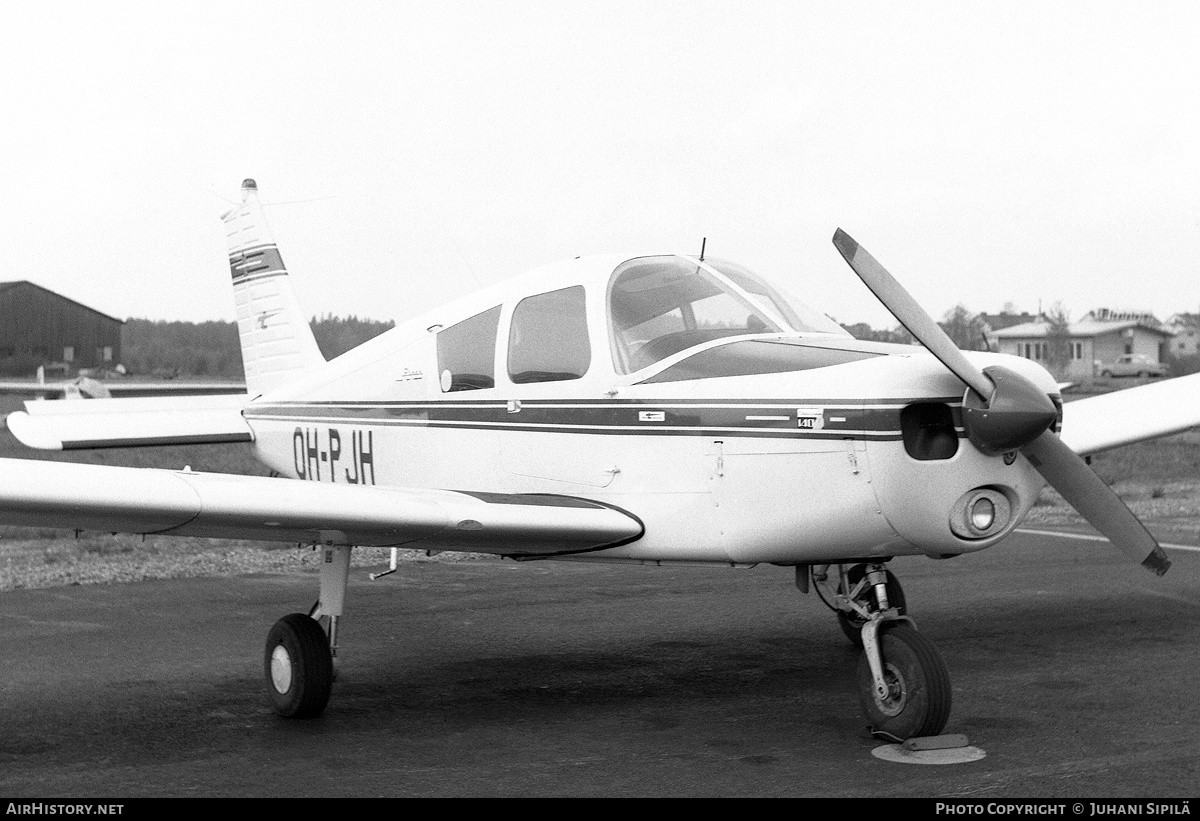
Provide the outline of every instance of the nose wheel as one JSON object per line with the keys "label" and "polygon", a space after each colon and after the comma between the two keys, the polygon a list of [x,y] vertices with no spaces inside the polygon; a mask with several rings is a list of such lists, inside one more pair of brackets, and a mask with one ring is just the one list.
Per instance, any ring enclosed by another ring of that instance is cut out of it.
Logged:
{"label": "nose wheel", "polygon": [[906,600],[898,579],[881,563],[818,566],[811,568],[812,584],[825,604],[835,611],[842,631],[852,643],[863,649],[858,666],[857,681],[861,705],[872,731],[900,739],[940,734],[948,719],[951,707],[951,684],[946,666],[934,645],[918,632],[906,613]]}
{"label": "nose wheel", "polygon": [[940,655],[932,643],[906,622],[882,622],[878,626],[877,645],[881,663],[882,687],[877,681],[871,665],[869,649],[865,651],[859,662],[857,676],[861,705],[871,730],[902,739],[939,735],[948,720],[951,708],[951,687],[949,674]]}

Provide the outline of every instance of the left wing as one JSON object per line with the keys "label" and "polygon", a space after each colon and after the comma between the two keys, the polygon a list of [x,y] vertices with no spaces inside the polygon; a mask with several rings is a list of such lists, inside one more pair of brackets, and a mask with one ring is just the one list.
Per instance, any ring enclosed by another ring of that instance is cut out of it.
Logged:
{"label": "left wing", "polygon": [[551,495],[519,495],[327,484],[274,478],[0,458],[0,523],[88,530],[358,546],[398,546],[493,553],[517,557],[575,553],[612,547],[639,539],[644,530],[639,518],[615,507],[581,498]]}
{"label": "left wing", "polygon": [[1120,446],[1176,433],[1200,425],[1200,374],[1194,374],[1070,402],[1064,405],[1061,438],[1072,450],[1081,455],[1091,454]]}

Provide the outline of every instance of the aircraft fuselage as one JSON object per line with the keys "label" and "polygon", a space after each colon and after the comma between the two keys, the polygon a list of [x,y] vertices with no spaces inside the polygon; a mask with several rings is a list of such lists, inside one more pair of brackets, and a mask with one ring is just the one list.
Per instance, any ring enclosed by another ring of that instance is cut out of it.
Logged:
{"label": "aircraft fuselage", "polygon": [[[605,261],[594,276],[532,277],[524,286],[469,298],[405,324],[326,365],[296,387],[254,399],[245,411],[260,459],[283,475],[310,482],[452,488],[511,494],[557,494],[601,501],[632,512],[646,524],[641,540],[587,556],[599,559],[736,563],[809,563],[911,554],[948,555],[986,548],[1011,530],[1033,503],[1044,482],[1022,456],[985,456],[964,439],[960,415],[965,386],[921,348],[864,342],[824,333],[782,332],[714,338],[624,375],[611,352],[603,286],[612,261]],[[513,308],[530,295],[583,287],[590,361],[583,375],[524,383],[512,378],[508,359],[517,360]],[[490,304],[498,306],[494,330],[482,343],[494,361],[489,386],[453,390],[438,334],[485,313]],[[795,359],[765,366],[777,372],[710,377],[689,367],[698,355],[716,358],[741,343]],[[1003,522],[983,533],[957,535],[950,524],[966,494],[986,488],[1004,511]],[[1057,393],[1048,374],[1032,362],[980,353],[982,364],[1006,363]]]}

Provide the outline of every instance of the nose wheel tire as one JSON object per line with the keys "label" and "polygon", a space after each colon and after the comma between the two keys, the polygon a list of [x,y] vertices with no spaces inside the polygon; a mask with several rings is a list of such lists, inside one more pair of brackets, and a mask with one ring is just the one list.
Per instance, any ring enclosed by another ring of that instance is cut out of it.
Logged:
{"label": "nose wheel tire", "polygon": [[293,613],[278,620],[269,632],[264,655],[264,669],[268,692],[277,714],[290,718],[312,718],[320,715],[329,701],[333,678],[333,667],[329,640],[319,623],[305,614]]}
{"label": "nose wheel tire", "polygon": [[[844,611],[837,611],[839,625],[846,636],[856,647],[863,648],[861,629],[867,621],[856,613],[848,613]],[[889,569],[886,573],[886,590],[890,607],[896,609],[901,616],[906,614],[906,600],[900,582]],[[860,582],[866,574],[866,565],[856,564],[846,571],[847,590],[853,590]],[[855,601],[873,613],[877,610],[875,598],[871,589],[867,586]]]}
{"label": "nose wheel tire", "polygon": [[903,739],[940,734],[949,717],[951,706],[951,686],[948,671],[939,653],[931,642],[905,622],[882,625],[879,632],[879,642],[888,694],[882,697],[875,690],[874,680],[865,654],[861,657],[857,674],[861,704],[871,729]]}

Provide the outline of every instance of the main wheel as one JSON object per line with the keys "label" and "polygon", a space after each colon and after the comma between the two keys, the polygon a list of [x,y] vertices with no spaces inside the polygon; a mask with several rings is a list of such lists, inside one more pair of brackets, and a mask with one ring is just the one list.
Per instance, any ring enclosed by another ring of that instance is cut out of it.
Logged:
{"label": "main wheel", "polygon": [[[839,625],[846,636],[856,647],[862,648],[861,628],[867,621],[855,613],[837,611]],[[906,599],[899,581],[889,569],[886,573],[886,589],[890,607],[897,609],[900,615],[906,615]],[[847,583],[851,590],[862,580],[866,573],[866,565],[856,564],[847,571]],[[858,602],[865,605],[869,612],[876,612],[874,592],[867,588]]]}
{"label": "main wheel", "polygon": [[329,641],[320,624],[305,614],[293,613],[278,620],[269,632],[264,655],[264,671],[269,694],[276,712],[287,718],[312,718],[321,714],[330,699],[333,677],[333,667]]}
{"label": "main wheel", "polygon": [[939,653],[931,642],[906,623],[899,622],[882,625],[879,636],[885,678],[889,692],[884,699],[876,694],[869,663],[865,653],[861,656],[857,675],[862,707],[872,731],[881,731],[902,739],[940,734],[948,719],[951,707],[951,686],[948,671]]}

